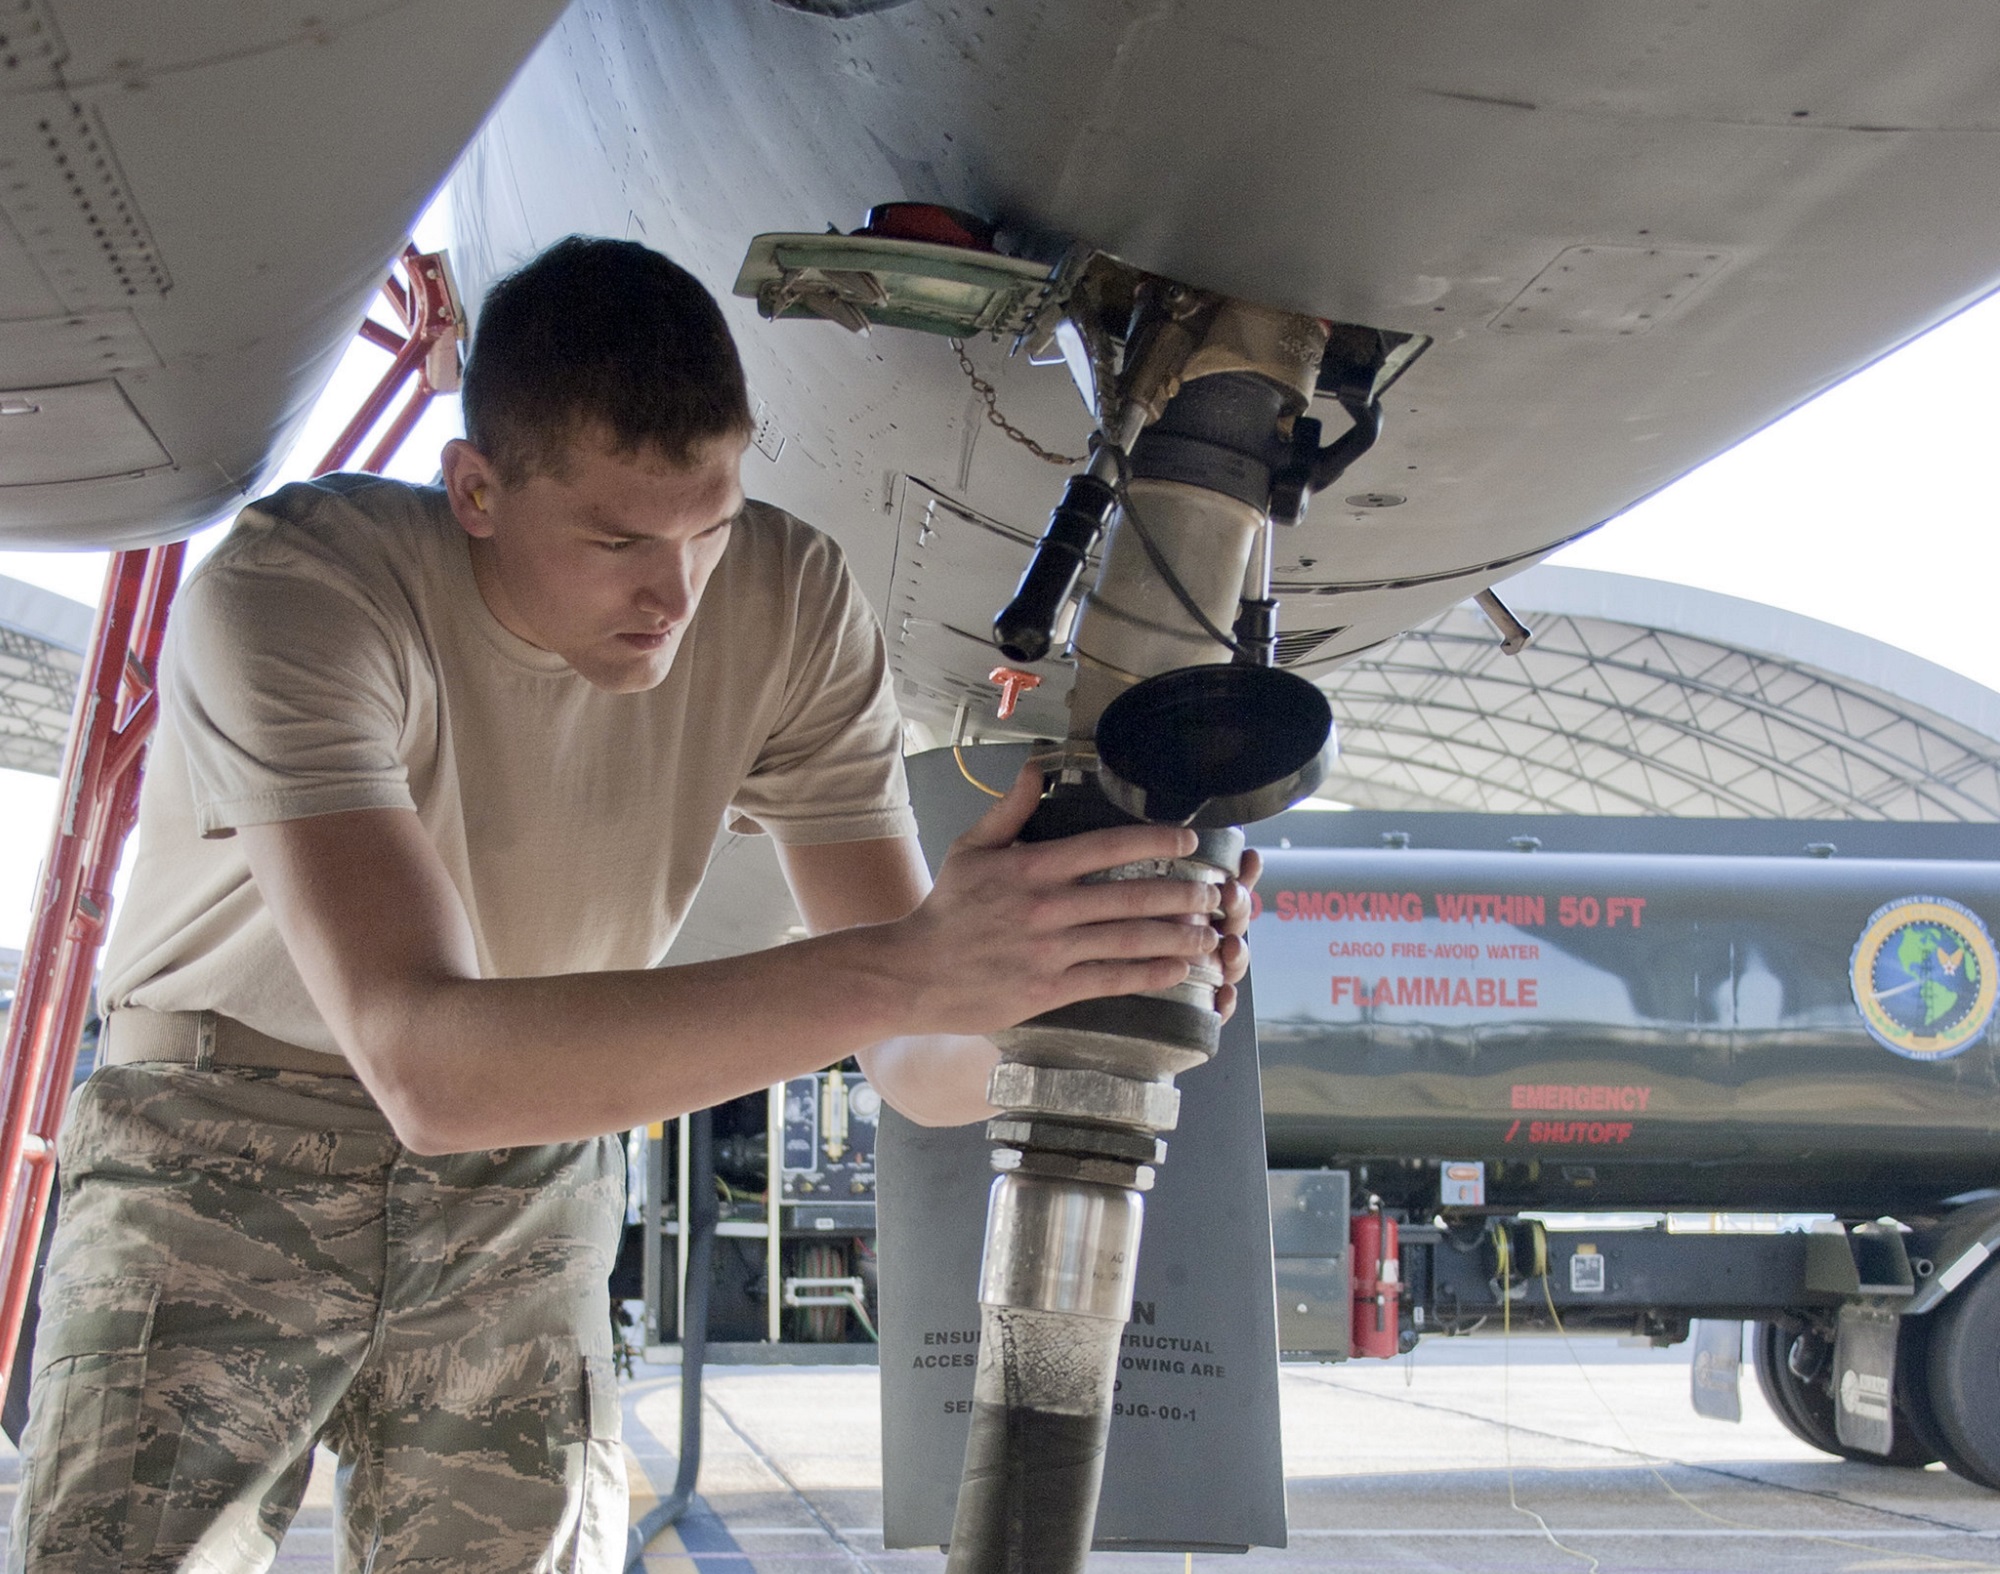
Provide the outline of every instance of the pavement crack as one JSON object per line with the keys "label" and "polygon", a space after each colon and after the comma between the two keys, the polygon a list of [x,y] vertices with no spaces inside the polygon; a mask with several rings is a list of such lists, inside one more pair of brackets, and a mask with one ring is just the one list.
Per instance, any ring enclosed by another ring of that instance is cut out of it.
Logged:
{"label": "pavement crack", "polygon": [[790,1491],[823,1534],[840,1550],[853,1568],[872,1574],[874,1566],[825,1515],[789,1474],[736,1420],[713,1392],[703,1394],[706,1405],[713,1410],[753,1457]]}

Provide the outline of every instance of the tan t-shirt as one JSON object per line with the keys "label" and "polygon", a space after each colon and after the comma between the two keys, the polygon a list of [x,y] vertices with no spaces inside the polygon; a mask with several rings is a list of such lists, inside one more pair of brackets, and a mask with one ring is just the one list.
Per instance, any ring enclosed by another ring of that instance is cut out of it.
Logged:
{"label": "tan t-shirt", "polygon": [[252,880],[234,828],[366,807],[414,808],[465,902],[485,977],[645,967],[662,958],[690,904],[724,819],[750,821],[790,844],[883,838],[913,832],[881,630],[831,540],[779,510],[753,502],[736,525],[665,682],[645,694],[608,694],[500,626],[476,589],[466,539],[439,491],[355,475],[288,487],[248,509],[181,591],[162,661],[163,712],[142,796],[138,861],[105,961],[106,1006],[216,1010],[297,1046],[337,1052]]}

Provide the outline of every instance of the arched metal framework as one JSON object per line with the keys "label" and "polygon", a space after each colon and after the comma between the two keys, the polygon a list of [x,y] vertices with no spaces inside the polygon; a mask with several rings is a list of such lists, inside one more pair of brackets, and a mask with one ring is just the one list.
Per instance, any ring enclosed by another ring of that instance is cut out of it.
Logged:
{"label": "arched metal framework", "polygon": [[1461,605],[1324,677],[1341,729],[1341,761],[1324,795],[1364,807],[1510,812],[1987,822],[2000,820],[2000,695],[1879,642],[1759,605],[1682,587],[1587,571],[1542,568],[1499,588],[1537,630],[1533,645],[1516,657],[1503,654],[1493,629],[1473,606]]}
{"label": "arched metal framework", "polygon": [[53,776],[60,766],[71,717],[73,698],[92,621],[92,608],[12,579],[0,579],[0,768]]}

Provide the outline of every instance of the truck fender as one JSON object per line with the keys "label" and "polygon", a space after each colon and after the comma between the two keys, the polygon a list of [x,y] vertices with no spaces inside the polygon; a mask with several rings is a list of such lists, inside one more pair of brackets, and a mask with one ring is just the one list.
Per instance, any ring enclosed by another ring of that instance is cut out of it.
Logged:
{"label": "truck fender", "polygon": [[1960,1206],[1935,1225],[1913,1233],[1908,1239],[1909,1254],[1913,1262],[1927,1258],[1934,1266],[1927,1276],[1920,1275],[1917,1291],[1900,1310],[1905,1317],[1922,1316],[1934,1310],[1978,1272],[1989,1259],[2000,1254],[2000,1193],[1982,1195]]}

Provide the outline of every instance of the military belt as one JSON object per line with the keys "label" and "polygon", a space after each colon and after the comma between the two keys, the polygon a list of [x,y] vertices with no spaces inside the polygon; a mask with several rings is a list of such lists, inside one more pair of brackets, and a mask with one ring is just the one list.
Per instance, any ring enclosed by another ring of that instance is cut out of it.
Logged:
{"label": "military belt", "polygon": [[113,1011],[105,1023],[99,1064],[110,1065],[156,1062],[187,1064],[200,1069],[249,1068],[297,1071],[352,1078],[356,1074],[345,1058],[309,1050],[264,1034],[236,1020],[212,1011],[165,1012],[134,1008]]}

